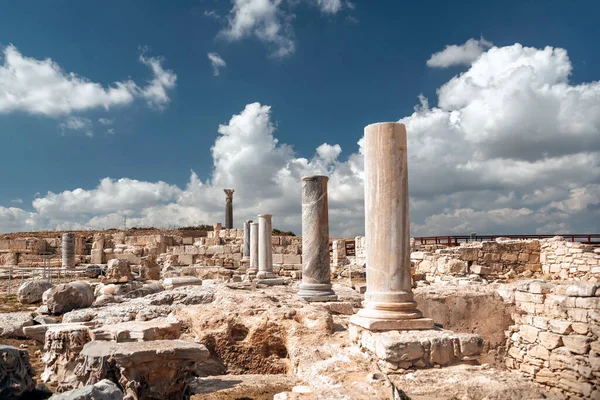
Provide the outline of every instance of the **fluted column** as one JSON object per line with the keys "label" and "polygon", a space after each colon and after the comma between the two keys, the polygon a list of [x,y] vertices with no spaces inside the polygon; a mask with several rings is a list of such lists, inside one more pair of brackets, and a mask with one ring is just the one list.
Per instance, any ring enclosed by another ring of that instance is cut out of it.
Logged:
{"label": "fluted column", "polygon": [[337,297],[332,289],[330,277],[329,232],[327,187],[328,177],[324,176],[311,176],[302,178],[302,258],[303,264],[302,281],[298,295],[308,301],[336,301]]}
{"label": "fluted column", "polygon": [[252,222],[250,225],[250,266],[247,271],[248,275],[256,275],[258,271],[258,246],[259,222]]}
{"label": "fluted column", "polygon": [[258,269],[257,278],[261,279],[270,278],[275,278],[278,276],[273,273],[272,252],[272,220],[271,222],[272,215],[268,214],[258,215],[259,222],[258,235],[259,239],[258,244]]}
{"label": "fluted column", "polygon": [[233,227],[233,205],[232,205],[234,189],[224,189],[224,191],[226,195],[225,218],[225,229],[232,229]]}
{"label": "fluted column", "polygon": [[366,126],[364,133],[364,166],[366,262],[367,266],[367,287],[363,308],[355,315],[351,317],[350,322],[370,330],[396,330],[429,329],[433,328],[433,320],[423,317],[413,298],[410,269],[409,197],[408,192],[407,148],[406,130],[402,123],[379,123]]}
{"label": "fluted column", "polygon": [[252,220],[246,220],[243,222],[244,236],[243,251],[242,256],[243,254],[242,260],[245,261],[249,261],[250,259],[250,226],[252,222]]}

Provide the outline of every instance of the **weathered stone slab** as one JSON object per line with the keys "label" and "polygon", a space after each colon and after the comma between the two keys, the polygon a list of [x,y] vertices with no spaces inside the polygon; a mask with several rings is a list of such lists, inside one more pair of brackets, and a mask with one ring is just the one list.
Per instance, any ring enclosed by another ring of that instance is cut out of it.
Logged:
{"label": "weathered stone slab", "polygon": [[127,259],[119,258],[108,260],[105,278],[108,282],[118,283],[122,283],[129,282],[135,280],[131,272],[130,262]]}
{"label": "weathered stone slab", "polygon": [[89,327],[95,327],[97,324],[94,322],[78,322],[74,323],[48,324],[28,326],[23,328],[24,336],[30,339],[36,340],[43,343],[45,340],[46,332],[51,328],[60,328],[64,327],[67,328],[71,326],[78,326],[83,325]]}
{"label": "weathered stone slab", "polygon": [[26,350],[21,350],[12,346],[0,345],[0,399],[10,400],[24,398],[27,394],[35,389],[35,385],[34,372],[29,361],[29,355]]}
{"label": "weathered stone slab", "polygon": [[55,314],[60,314],[79,308],[89,307],[94,301],[94,296],[93,291],[87,282],[81,281],[77,281],[66,284],[57,285],[44,293],[44,303],[48,308],[49,312]]}
{"label": "weathered stone slab", "polygon": [[53,395],[49,400],[123,400],[123,393],[115,383],[107,379],[104,379],[95,384],[86,386],[79,389],[76,389],[58,394]]}
{"label": "weathered stone slab", "polygon": [[91,331],[91,336],[93,340],[115,341],[120,343],[123,342],[146,341],[165,340],[178,339],[180,335],[180,326],[177,322],[157,321],[131,321],[118,324],[102,326]]}
{"label": "weathered stone slab", "polygon": [[175,277],[173,278],[168,278],[163,280],[163,285],[165,289],[169,290],[177,287],[186,286],[193,286],[202,285],[202,280],[198,278],[194,277]]}
{"label": "weathered stone slab", "polygon": [[194,372],[199,364],[208,359],[209,353],[205,346],[196,343],[180,340],[162,340],[160,341],[120,343],[99,341],[93,341],[86,344],[81,353],[82,359],[76,370],[80,385],[87,385],[95,383],[108,377],[118,380],[125,392],[127,398],[138,400],[144,399],[153,400],[186,398],[189,394],[189,383],[194,377]]}
{"label": "weathered stone slab", "polygon": [[395,370],[401,368],[406,369],[412,367],[423,368],[437,365],[442,366],[478,360],[483,348],[483,340],[480,335],[470,334],[461,334],[443,330],[396,331],[375,332],[350,323],[349,328],[351,341],[374,354],[378,358],[381,368]]}
{"label": "weathered stone slab", "polygon": [[0,338],[20,338],[25,336],[23,330],[25,327],[30,326],[34,324],[32,314],[29,312],[17,312],[13,313],[8,313],[0,314]]}
{"label": "weathered stone slab", "polygon": [[43,301],[42,300],[42,296],[45,291],[53,287],[53,285],[47,281],[41,280],[32,280],[23,283],[18,289],[17,293],[17,297],[19,301],[23,304],[31,304]]}

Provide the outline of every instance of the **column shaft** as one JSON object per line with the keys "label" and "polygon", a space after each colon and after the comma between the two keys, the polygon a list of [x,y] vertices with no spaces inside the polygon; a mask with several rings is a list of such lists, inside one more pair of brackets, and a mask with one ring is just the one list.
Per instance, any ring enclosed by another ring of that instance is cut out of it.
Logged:
{"label": "column shaft", "polygon": [[328,176],[311,176],[302,178],[302,256],[303,266],[302,281],[298,295],[309,301],[335,301],[337,297],[331,288],[330,273],[329,238],[328,204],[327,189]]}
{"label": "column shaft", "polygon": [[249,261],[250,255],[250,226],[252,222],[252,220],[247,220],[243,222],[244,233],[243,254],[243,258],[241,258],[245,261]]}
{"label": "column shaft", "polygon": [[271,222],[272,215],[268,214],[262,214],[258,216],[259,220],[259,235],[258,252],[258,269],[257,278],[261,279],[268,278],[274,278],[278,276],[273,273],[272,254],[272,220]]}
{"label": "column shaft", "polygon": [[422,317],[413,298],[410,269],[410,254],[409,209],[406,130],[402,123],[380,123],[370,125],[365,128],[364,162],[365,166],[364,186],[365,190],[365,236],[366,240],[367,288],[363,308],[350,321],[371,330],[412,329],[429,329],[433,327],[433,321]]}
{"label": "column shaft", "polygon": [[71,268],[75,267],[75,233],[63,233],[62,238],[62,266],[66,268]]}
{"label": "column shaft", "polygon": [[259,222],[252,222],[250,225],[250,267],[248,270],[248,274],[255,275],[258,271],[258,248]]}

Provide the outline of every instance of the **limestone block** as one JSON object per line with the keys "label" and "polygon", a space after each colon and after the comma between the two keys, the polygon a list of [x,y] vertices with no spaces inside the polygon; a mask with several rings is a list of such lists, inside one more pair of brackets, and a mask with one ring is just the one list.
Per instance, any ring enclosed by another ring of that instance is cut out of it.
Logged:
{"label": "limestone block", "polygon": [[45,340],[46,332],[51,328],[57,328],[75,326],[73,325],[79,326],[81,325],[89,327],[95,327],[97,323],[89,321],[91,322],[62,323],[45,324],[29,326],[23,328],[25,338],[26,337],[35,340],[44,344]]}
{"label": "limestone block", "polygon": [[537,339],[538,334],[540,331],[540,329],[534,327],[529,325],[521,325],[520,328],[519,333],[522,339],[527,342],[531,343],[535,343]]}
{"label": "limestone block", "polygon": [[193,265],[195,260],[195,256],[193,255],[188,254],[178,255],[178,264],[184,266]]}
{"label": "limestone block", "polygon": [[555,320],[549,320],[548,323],[549,330],[552,332],[557,333],[562,335],[567,334],[572,331],[571,327],[571,323],[567,321],[557,320],[553,319]]}
{"label": "limestone block", "polygon": [[573,353],[580,354],[585,354],[589,351],[590,347],[590,343],[592,339],[586,336],[582,335],[569,335],[561,337],[566,348]]}
{"label": "limestone block", "polygon": [[103,379],[95,384],[85,386],[79,389],[76,389],[58,394],[53,395],[49,400],[123,400],[123,393],[115,383],[107,379]]}
{"label": "limestone block", "polygon": [[112,325],[107,325],[91,330],[90,335],[93,340],[103,340],[107,341],[124,342],[144,341],[165,340],[178,339],[180,335],[180,326],[177,322],[157,321],[130,321]]}
{"label": "limestone block", "polygon": [[114,282],[123,283],[135,280],[131,272],[130,262],[128,260],[121,258],[116,258],[108,261],[105,277],[108,282]]}
{"label": "limestone block", "polygon": [[553,284],[545,282],[537,281],[533,281],[529,286],[529,293],[534,294],[545,294],[550,292],[550,291],[554,286]]}
{"label": "limestone block", "polygon": [[567,296],[588,297],[594,296],[598,287],[600,287],[600,283],[586,282],[578,282],[578,283],[568,286],[566,292]]}
{"label": "limestone block", "polygon": [[529,302],[539,304],[543,304],[545,296],[542,294],[533,294],[525,292],[517,291],[515,293],[515,300],[518,302]]}
{"label": "limestone block", "polygon": [[285,254],[283,256],[283,264],[300,264],[302,263],[302,259],[301,255]]}
{"label": "limestone block", "polygon": [[146,258],[141,260],[141,275],[142,279],[147,280],[160,280],[160,267],[156,261],[155,256],[149,256]]}
{"label": "limestone block", "polygon": [[44,292],[43,299],[44,303],[48,308],[49,312],[53,314],[58,314],[65,313],[74,309],[88,307],[94,302],[94,295],[92,290],[88,283],[83,281],[75,281],[67,284],[58,285]]}
{"label": "limestone block", "polygon": [[576,307],[580,308],[591,309],[600,309],[600,297],[579,297],[575,299],[575,303]]}
{"label": "limestone block", "polygon": [[103,258],[104,252],[102,248],[97,248],[99,249],[92,249],[91,252],[91,263],[94,264],[102,264],[103,262]]}
{"label": "limestone block", "polygon": [[537,346],[533,346],[529,349],[528,354],[532,357],[544,360],[549,360],[550,355],[550,351],[546,348],[545,347],[540,345],[535,345]]}
{"label": "limestone block", "polygon": [[98,382],[103,379],[110,377],[117,380],[124,389],[126,398],[133,399],[174,399],[185,398],[188,394],[188,387],[200,363],[204,362],[208,358],[209,353],[205,346],[197,343],[179,340],[160,340],[149,342],[137,342],[121,343],[98,341],[93,341],[85,345],[81,353],[81,361],[77,367],[77,373],[80,385]]}
{"label": "limestone block", "polygon": [[29,355],[26,350],[22,350],[12,346],[4,345],[0,344],[0,398],[9,400],[23,398],[27,397],[27,393],[33,391],[36,386],[33,369],[29,361]]}
{"label": "limestone block", "polygon": [[18,289],[17,294],[18,301],[24,304],[30,304],[40,302],[42,301],[42,296],[45,291],[53,287],[53,285],[47,281],[43,280],[33,280],[24,282]]}
{"label": "limestone block", "polygon": [[562,336],[554,333],[546,332],[540,332],[538,336],[540,342],[542,346],[543,346],[547,349],[551,350],[556,348],[562,346]]}
{"label": "limestone block", "polygon": [[588,333],[588,325],[584,323],[579,322],[575,322],[571,324],[571,326],[572,330],[577,334],[584,335]]}
{"label": "limestone block", "polygon": [[489,275],[493,273],[493,272],[492,268],[486,266],[478,265],[480,264],[475,264],[470,267],[470,272],[475,274],[482,275]]}
{"label": "limestone block", "polygon": [[283,264],[283,254],[272,254],[273,264]]}
{"label": "limestone block", "polygon": [[182,277],[168,278],[163,280],[163,285],[165,289],[169,290],[177,287],[186,286],[197,286],[202,285],[202,280],[195,277],[187,277]]}

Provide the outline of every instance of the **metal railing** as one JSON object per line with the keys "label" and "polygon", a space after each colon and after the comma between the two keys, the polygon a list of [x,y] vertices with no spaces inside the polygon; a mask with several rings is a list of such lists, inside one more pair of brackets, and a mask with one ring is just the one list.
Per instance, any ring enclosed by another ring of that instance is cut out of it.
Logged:
{"label": "metal railing", "polygon": [[8,296],[15,293],[19,286],[25,282],[31,280],[44,280],[53,283],[57,282],[60,283],[67,282],[79,277],[87,272],[87,267],[66,268],[58,267],[28,267],[4,266],[0,268],[0,283],[6,280],[6,285],[0,285],[0,288],[6,287],[5,291]]}
{"label": "metal railing", "polygon": [[557,236],[561,236],[566,240],[573,242],[579,242],[594,245],[600,245],[600,234],[562,234],[540,235],[532,234],[534,235],[466,235],[444,236],[437,236],[415,237],[415,242],[425,245],[429,244],[430,245],[435,244],[451,246],[457,246],[461,243],[473,242],[490,241],[496,240],[497,238],[522,239],[542,239],[551,238]]}

